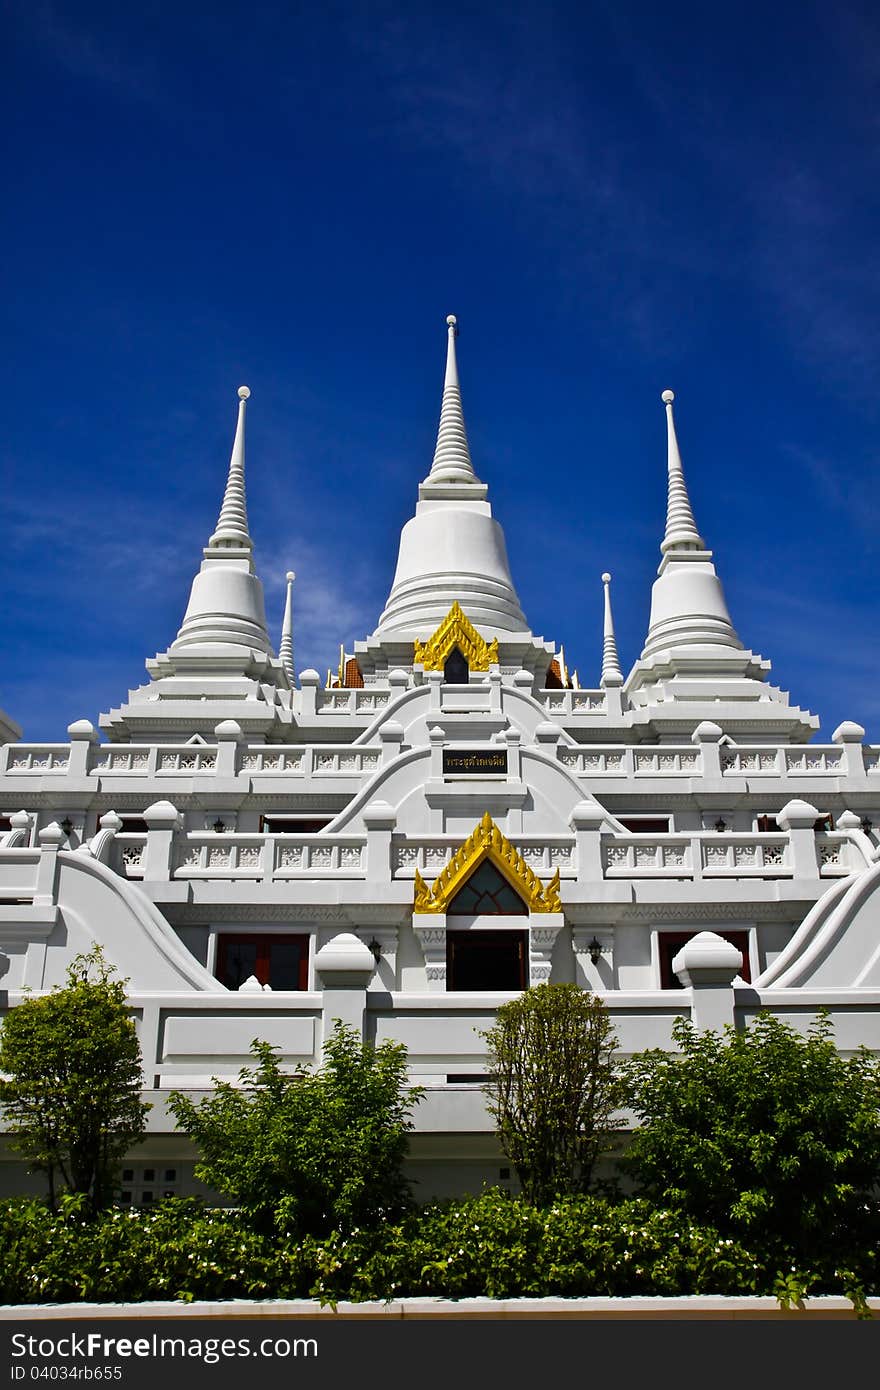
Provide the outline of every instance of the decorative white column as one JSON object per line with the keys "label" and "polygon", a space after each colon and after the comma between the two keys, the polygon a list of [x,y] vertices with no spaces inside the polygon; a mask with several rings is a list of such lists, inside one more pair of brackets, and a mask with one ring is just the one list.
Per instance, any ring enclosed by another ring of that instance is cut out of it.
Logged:
{"label": "decorative white column", "polygon": [[788,833],[793,875],[795,879],[816,879],[819,875],[818,861],[815,840],[815,823],[819,815],[818,809],[801,799],[794,799],[786,804],[778,814],[776,818],[780,828]]}
{"label": "decorative white column", "polygon": [[392,833],[397,821],[396,811],[388,802],[378,801],[369,804],[363,812],[367,838],[366,855],[366,876],[368,881],[372,883],[390,884],[393,874],[391,855]]}
{"label": "decorative white column", "polygon": [[390,720],[380,726],[378,733],[382,748],[382,766],[386,765],[399,755],[403,743],[405,731],[402,725],[396,721]]}
{"label": "decorative white column", "polygon": [[68,777],[72,778],[85,779],[88,775],[88,766],[90,747],[99,742],[99,736],[92,723],[85,718],[71,723],[66,730],[71,743],[68,762]]}
{"label": "decorative white column", "polygon": [[530,912],[529,917],[529,985],[534,986],[550,981],[552,966],[552,955],[559,934],[565,924],[564,914],[560,913],[538,913]]}
{"label": "decorative white column", "polygon": [[169,881],[173,873],[173,852],[175,835],[180,826],[180,815],[176,807],[166,799],[154,803],[145,810],[144,819],[149,827],[143,858],[144,880]]}
{"label": "decorative white column", "polygon": [[216,724],[214,731],[217,742],[217,756],[215,774],[218,778],[235,778],[238,770],[238,749],[244,738],[241,727],[235,720],[227,719]]}
{"label": "decorative white column", "polygon": [[672,968],[685,987],[690,987],[692,993],[691,1006],[693,1023],[700,1031],[717,1030],[734,1023],[735,996],[732,982],[742,971],[743,957],[738,949],[715,933],[705,931],[699,933],[684,945],[672,961]]}
{"label": "decorative white column", "polygon": [[691,736],[691,741],[700,748],[702,764],[702,776],[704,780],[720,782],[722,778],[719,743],[724,734],[722,728],[712,721],[704,720],[697,725]]}
{"label": "decorative white column", "polygon": [[434,913],[413,913],[413,929],[424,955],[426,966],[427,989],[432,992],[445,992],[447,972],[447,923],[446,914]]}
{"label": "decorative white column", "polygon": [[367,986],[375,968],[375,961],[367,946],[353,933],[344,932],[336,935],[319,950],[315,957],[315,971],[323,991],[322,1035],[324,1047],[333,1030],[334,1024],[338,1020],[364,1037]]}
{"label": "decorative white column", "polygon": [[582,801],[575,805],[568,821],[575,833],[577,865],[577,880],[579,884],[601,882],[603,878],[603,869],[601,847],[601,829],[606,820],[606,811],[595,802]]}
{"label": "decorative white column", "polygon": [[864,760],[862,747],[865,737],[865,729],[860,725],[851,721],[844,721],[832,733],[832,741],[840,745],[842,749],[842,758],[845,775],[848,779],[864,781],[867,775]]}
{"label": "decorative white column", "polygon": [[37,836],[40,848],[40,859],[37,871],[36,887],[33,900],[34,906],[52,906],[57,900],[58,862],[58,853],[65,841],[65,833],[56,821],[40,829]]}
{"label": "decorative white column", "polygon": [[300,673],[300,712],[303,719],[312,720],[316,718],[317,708],[317,694],[321,679],[317,671],[312,668],[307,668]]}

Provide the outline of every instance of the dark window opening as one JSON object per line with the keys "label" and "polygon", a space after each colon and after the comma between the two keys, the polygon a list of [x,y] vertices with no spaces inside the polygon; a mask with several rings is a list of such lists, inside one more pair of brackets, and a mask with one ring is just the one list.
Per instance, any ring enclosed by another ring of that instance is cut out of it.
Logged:
{"label": "dark window opening", "polygon": [[663,834],[670,832],[670,817],[666,816],[658,817],[632,817],[622,816],[617,818],[622,826],[632,833]]}
{"label": "dark window opening", "polygon": [[[672,961],[684,945],[698,933],[692,932],[661,932],[659,936],[659,945],[661,989],[679,989],[684,987],[672,968]],[[750,982],[749,942],[747,931],[732,930],[715,933],[737,948],[742,953],[743,963],[740,973],[742,979],[746,982]]]}
{"label": "dark window opening", "polygon": [[148,833],[149,828],[143,816],[134,814],[128,815],[124,814],[120,814],[120,818],[122,825],[119,833]]}
{"label": "dark window opening", "polygon": [[0,833],[8,831],[12,829],[10,816],[4,816],[0,815]]}
{"label": "dark window opening", "polygon": [[[756,832],[761,833],[781,832],[781,827],[775,816],[765,814],[756,816]],[[819,833],[832,831],[834,827],[834,819],[833,814],[827,813],[819,816],[814,824],[814,831]]]}
{"label": "dark window opening", "polygon": [[260,816],[259,829],[260,833],[274,834],[285,833],[311,834],[318,833],[331,823],[333,816],[304,816],[282,814],[278,815],[269,814]]}
{"label": "dark window opening", "polygon": [[527,932],[522,930],[447,931],[447,991],[521,991],[527,987]]}
{"label": "dark window opening", "polygon": [[273,991],[295,991],[308,989],[308,952],[309,936],[302,935],[243,934],[239,935],[223,934],[218,939],[216,976],[226,988],[235,991],[251,976],[255,976],[261,985],[269,984]]}
{"label": "dark window opening", "polygon": [[450,654],[444,665],[444,682],[452,684],[467,684],[469,680],[469,664],[460,649],[456,646]]}
{"label": "dark window opening", "polygon": [[484,860],[455,896],[447,908],[447,915],[518,915],[527,913],[526,905],[491,861]]}

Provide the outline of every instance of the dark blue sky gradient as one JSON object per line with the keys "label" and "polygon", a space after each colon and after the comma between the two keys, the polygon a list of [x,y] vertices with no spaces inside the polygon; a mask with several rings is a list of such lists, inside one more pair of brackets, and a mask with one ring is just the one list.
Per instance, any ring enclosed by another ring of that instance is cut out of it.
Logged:
{"label": "dark blue sky gradient", "polygon": [[442,380],[446,313],[459,315],[463,394],[474,462],[505,530],[519,597],[535,632],[562,642],[584,685],[597,683],[601,657],[601,570],[611,569],[621,658],[627,669],[642,648],[665,513],[665,433],[660,391],[670,385],[697,524],[712,547],[741,639],[773,662],[772,680],[822,717],[821,739],[849,717],[880,739],[880,664],[877,641],[880,119],[880,13],[869,3],[712,6],[669,3],[268,3],[106,4],[10,0],[4,11],[3,417],[2,704],[33,740],[60,738],[71,719],[98,716],[144,680],[143,660],[173,641],[220,502],[240,382],[251,386],[247,460],[251,530],[277,645],[286,568],[297,570],[296,664],[322,670],[374,626],[392,580],[398,537],[431,459]]}

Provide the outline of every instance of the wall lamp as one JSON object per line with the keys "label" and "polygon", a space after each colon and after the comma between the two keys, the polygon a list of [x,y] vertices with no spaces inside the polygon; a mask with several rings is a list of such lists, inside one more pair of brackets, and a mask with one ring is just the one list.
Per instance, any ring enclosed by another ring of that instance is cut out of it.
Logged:
{"label": "wall lamp", "polygon": [[594,966],[598,964],[601,958],[603,951],[602,945],[595,935],[588,944],[587,948],[591,962]]}
{"label": "wall lamp", "polygon": [[60,828],[68,839],[73,832],[74,826],[72,821],[69,816],[66,816],[60,823]]}
{"label": "wall lamp", "polygon": [[723,834],[728,828],[727,823],[723,818],[719,817],[714,824],[714,829],[716,833]]}
{"label": "wall lamp", "polygon": [[382,951],[381,945],[377,939],[374,936],[368,944],[368,947],[377,965],[381,959]]}
{"label": "wall lamp", "polygon": [[217,820],[213,824],[212,828],[215,833],[220,834],[224,833],[226,830],[226,823],[218,816]]}

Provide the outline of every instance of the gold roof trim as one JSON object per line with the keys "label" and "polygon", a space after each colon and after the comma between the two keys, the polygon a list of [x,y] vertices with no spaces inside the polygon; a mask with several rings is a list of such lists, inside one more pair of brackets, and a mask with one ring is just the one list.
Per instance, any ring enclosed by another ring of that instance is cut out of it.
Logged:
{"label": "gold roof trim", "polygon": [[446,661],[453,650],[458,647],[467,661],[471,670],[484,671],[499,661],[497,636],[488,644],[466,616],[459,603],[455,601],[433,635],[424,643],[416,639],[414,643],[414,663],[422,665],[425,670],[442,670]]}
{"label": "gold roof trim", "polygon": [[545,885],[494,823],[487,811],[478,825],[458,849],[430,887],[416,868],[415,877],[414,913],[445,913],[449,904],[476,868],[486,859],[490,859],[524,901],[531,913],[558,913],[562,911],[559,867],[555,870],[551,880]]}

